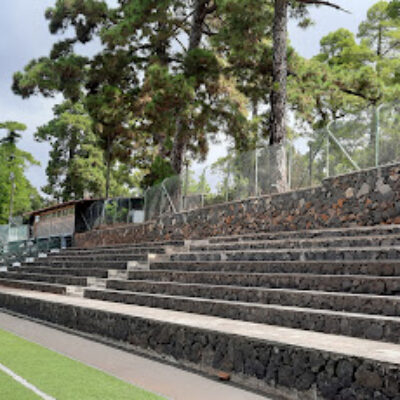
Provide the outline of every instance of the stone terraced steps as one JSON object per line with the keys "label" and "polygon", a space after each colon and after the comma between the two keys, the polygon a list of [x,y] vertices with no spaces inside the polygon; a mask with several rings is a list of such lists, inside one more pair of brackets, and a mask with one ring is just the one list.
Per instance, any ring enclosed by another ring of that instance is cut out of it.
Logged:
{"label": "stone terraced steps", "polygon": [[68,269],[72,271],[80,268],[83,270],[97,270],[102,269],[106,271],[109,269],[115,269],[126,270],[127,266],[127,261],[108,261],[94,260],[86,261],[72,260],[68,259],[63,261],[58,260],[54,260],[50,257],[46,258],[42,258],[38,259],[32,262],[22,263],[22,267],[47,267],[57,269]]}
{"label": "stone terraced steps", "polygon": [[[245,386],[265,391],[273,390],[285,399],[383,399],[400,400],[400,225],[374,227],[288,232],[259,233],[238,236],[209,238],[205,240],[172,241],[99,247],[95,249],[69,249],[0,274],[0,284],[26,289],[82,296],[82,308],[71,308],[71,315],[83,315],[75,321],[55,315],[55,323],[65,323],[72,328],[130,343],[154,356],[164,358],[201,371],[225,371]],[[244,334],[231,336],[226,331],[216,344],[198,323],[203,318],[218,318],[228,324],[244,324]],[[43,302],[39,312],[26,301],[10,296],[3,299],[16,312],[32,313],[34,317],[46,319],[52,308],[57,314],[58,306]],[[324,355],[324,362],[314,362],[321,356],[315,342],[300,342],[294,348],[289,336],[305,337],[305,332],[317,335],[320,341],[329,341],[330,351]],[[288,328],[288,336],[275,337],[279,343],[254,342],[252,324],[273,332]],[[373,352],[389,343],[399,355],[396,362],[386,353]],[[130,320],[121,310],[129,310],[128,305],[148,316]],[[354,358],[344,353],[343,342],[354,343]],[[93,300],[99,310],[112,308],[116,314],[83,308]],[[372,352],[356,356],[356,347],[368,344]],[[193,324],[190,329],[184,324],[184,314],[192,317]],[[172,315],[169,319],[153,320],[155,315]],[[235,341],[244,353],[236,354]]]}
{"label": "stone terraced steps", "polygon": [[378,225],[380,226],[345,228],[338,228],[317,230],[284,231],[255,233],[239,235],[225,236],[220,236],[209,238],[208,241],[210,244],[236,242],[254,240],[268,240],[293,239],[297,238],[302,239],[324,238],[335,237],[363,236],[368,235],[374,236],[383,235],[400,234],[400,225]]}
{"label": "stone terraced steps", "polygon": [[87,286],[87,278],[85,277],[68,276],[62,275],[55,275],[51,274],[49,275],[32,273],[12,272],[0,272],[0,278],[12,280],[28,281],[33,282],[42,282],[58,284],[64,285]]}
{"label": "stone terraced steps", "polygon": [[[195,284],[214,285],[231,285],[244,287],[285,288],[291,288],[303,290],[319,290],[336,292],[361,293],[369,293],[387,295],[395,295],[400,294],[400,276],[341,275],[321,275],[306,273],[265,273],[261,274],[253,273],[222,272],[218,273],[208,272],[157,271],[131,271],[127,274],[131,281],[124,282],[132,287],[143,282]],[[114,284],[114,281],[109,281],[110,285]]]}
{"label": "stone terraced steps", "polygon": [[139,261],[143,262],[147,261],[147,254],[115,254],[115,255],[107,253],[108,254],[84,255],[86,256],[76,255],[61,255],[46,257],[53,262],[59,262],[74,261],[78,262],[95,261],[99,260],[104,261],[119,261],[123,262],[134,261]]}
{"label": "stone terraced steps", "polygon": [[400,246],[400,236],[396,235],[378,236],[355,236],[332,238],[317,238],[307,239],[301,238],[295,239],[261,240],[244,241],[229,243],[220,243],[204,245],[190,245],[190,252],[226,251],[253,250],[284,249],[297,249],[324,248],[357,247],[366,247],[370,246],[377,247],[383,247]]}
{"label": "stone terraced steps", "polygon": [[[16,280],[4,278],[0,278],[0,287],[2,286],[20,289],[58,294],[67,294],[67,287],[63,285],[44,283],[45,282],[32,281]],[[1,294],[1,289],[0,292]]]}
{"label": "stone terraced steps", "polygon": [[[233,285],[220,285],[192,283],[163,282],[140,280],[133,281],[121,280],[108,280],[107,285],[107,289],[152,293],[158,293],[171,295],[210,298],[232,300],[240,299],[242,301],[248,301],[255,302],[259,299],[263,299],[266,289],[288,289],[306,291],[317,291],[342,293],[367,294],[389,296],[393,295],[392,291],[382,288],[382,290],[368,291],[368,287],[353,289],[349,286],[346,286],[347,291],[343,291],[340,287],[335,287],[327,282],[324,289],[315,284],[313,286],[306,288],[294,284],[291,288],[289,284],[285,286],[276,284],[276,286],[267,288],[259,287],[248,287]],[[374,288],[374,281],[368,282],[370,287]]]}
{"label": "stone terraced steps", "polygon": [[[114,246],[108,246],[92,249],[85,249],[73,248],[51,253],[21,264],[21,267],[10,267],[7,271],[0,274],[8,286],[26,288],[30,290],[46,291],[57,293],[70,293],[83,296],[83,292],[79,287],[86,287],[105,288],[105,281],[108,277],[116,279],[127,279],[128,264],[132,264],[138,268],[141,264],[146,265],[150,254],[161,256],[174,249],[177,251],[184,246],[184,241],[167,241],[142,244],[130,244]],[[63,290],[58,287],[64,285]]]}
{"label": "stone terraced steps", "polygon": [[[156,254],[163,254],[167,251],[165,247],[153,246],[155,247],[131,247],[103,249],[85,249],[87,250],[80,249],[76,249],[72,248],[60,253],[57,253],[53,256],[58,256],[62,255],[71,257],[82,256],[102,256],[106,254],[109,255],[139,255],[151,253]],[[52,257],[52,255],[49,256]]]}
{"label": "stone terraced steps", "polygon": [[[307,291],[288,289],[266,289],[258,290],[250,289],[238,290],[238,288],[221,288],[220,292],[216,291],[207,296],[197,297],[193,294],[189,297],[156,293],[126,291],[122,290],[114,290],[108,289],[107,291],[87,290],[85,295],[89,298],[94,298],[101,299],[102,296],[109,301],[126,302],[133,305],[136,298],[140,302],[144,299],[150,299],[149,303],[136,303],[139,305],[144,305],[154,307],[151,304],[154,299],[159,300],[156,307],[171,309],[182,306],[180,303],[183,299],[186,303],[190,300],[194,302],[222,304],[243,304],[247,303],[260,305],[267,304],[317,309],[321,310],[344,311],[355,313],[371,314],[400,317],[400,297],[396,296],[383,296],[359,294],[337,293],[318,291]],[[190,311],[186,308],[184,311]]]}
{"label": "stone terraced steps", "polygon": [[225,301],[208,300],[203,299],[195,300],[188,298],[177,297],[168,299],[159,297],[151,299],[147,297],[140,297],[140,293],[126,293],[85,290],[85,297],[95,299],[162,308],[234,319],[271,325],[277,325],[286,327],[362,338],[396,343],[400,343],[400,317],[393,317],[343,312],[276,305],[271,305]]}
{"label": "stone terraced steps", "polygon": [[173,247],[180,247],[185,245],[185,240],[170,240],[168,241],[156,241],[152,242],[130,243],[100,246],[92,248],[83,248],[75,247],[65,250],[65,252],[75,252],[84,251],[88,252],[97,251],[99,252],[111,250],[122,250],[127,248],[131,249],[142,248],[148,248]]}
{"label": "stone terraced steps", "polygon": [[400,276],[400,260],[376,261],[309,261],[305,262],[297,261],[284,261],[280,262],[272,261],[237,261],[221,262],[205,261],[201,262],[197,261],[175,261],[151,262],[151,269],[155,271],[164,271],[209,272],[222,272],[259,273],[303,273],[339,275],[365,275]]}
{"label": "stone terraced steps", "polygon": [[[32,266],[32,264],[28,264],[31,266],[11,267],[8,270],[11,272],[17,272],[31,274],[57,275],[64,275],[82,277],[87,277],[89,276],[101,278],[108,278],[108,270],[103,268],[95,269],[97,268],[79,268],[75,269],[71,268],[61,268],[38,266]],[[106,264],[109,266],[106,268],[110,268],[109,264]]]}
{"label": "stone terraced steps", "polygon": [[384,399],[397,400],[400,392],[400,346],[396,344],[282,327],[204,315],[104,301],[30,292],[24,292],[3,288],[0,292],[0,305],[8,310],[79,332],[84,335],[119,346],[159,359],[166,359],[179,365],[213,376],[222,374],[242,386],[263,391],[270,399],[299,399],[304,400],[327,399]]}
{"label": "stone terraced steps", "polygon": [[351,248],[347,247],[323,249],[325,248],[305,249],[286,249],[254,250],[216,251],[181,252],[171,256],[171,261],[307,261],[330,260],[334,261],[349,260],[400,260],[400,246],[380,247],[370,247]]}

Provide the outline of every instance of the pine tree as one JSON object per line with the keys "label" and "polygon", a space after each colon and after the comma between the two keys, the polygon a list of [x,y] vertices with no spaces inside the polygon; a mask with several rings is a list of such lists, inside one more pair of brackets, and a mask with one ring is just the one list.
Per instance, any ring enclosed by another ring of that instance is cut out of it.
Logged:
{"label": "pine tree", "polygon": [[30,153],[20,150],[17,146],[17,142],[21,137],[21,132],[26,130],[26,125],[17,122],[9,121],[0,124],[0,130],[6,130],[6,136],[0,140],[0,224],[5,224],[12,221],[13,215],[20,215],[33,209],[40,207],[41,201],[40,197],[37,191],[30,183],[25,175],[26,169],[31,165],[41,165],[33,157]]}
{"label": "pine tree", "polygon": [[[326,126],[330,121],[336,120],[342,116],[350,114],[358,115],[359,126],[356,130],[353,125],[353,139],[356,143],[356,131],[361,136],[366,129],[370,131],[369,149],[363,151],[363,155],[359,160],[360,165],[367,167],[373,166],[378,160],[376,141],[376,135],[378,127],[378,114],[380,106],[393,101],[398,98],[400,88],[397,73],[400,59],[399,54],[399,43],[396,38],[400,35],[399,22],[389,16],[389,3],[381,0],[369,9],[366,20],[360,24],[358,37],[362,40],[358,43],[353,33],[345,29],[340,29],[321,39],[321,53],[313,60],[316,64],[313,71],[314,81],[318,73],[325,71],[325,82],[329,83],[323,92],[316,92],[314,97],[317,101],[316,113],[316,119],[320,121],[318,128]],[[347,134],[350,140],[351,133],[341,130],[339,134],[345,139]],[[318,66],[318,62],[325,64]]]}
{"label": "pine tree", "polygon": [[[13,88],[16,93],[25,97],[40,93],[47,96],[60,92],[73,101],[83,98],[90,115],[95,122],[95,131],[102,140],[108,172],[115,159],[122,162],[133,155],[130,150],[123,154],[123,150],[145,147],[154,162],[157,155],[170,163],[175,174],[180,174],[185,153],[190,152],[195,156],[204,157],[208,150],[208,135],[224,131],[243,141],[246,134],[246,119],[237,99],[232,99],[221,78],[221,63],[210,48],[208,37],[215,35],[208,28],[208,23],[216,14],[218,7],[212,0],[197,0],[191,3],[180,0],[147,1],[135,0],[123,2],[115,9],[109,9],[104,1],[58,0],[55,6],[47,11],[51,33],[61,33],[71,26],[74,30],[74,36],[56,44],[49,57],[40,58],[28,64],[24,72],[15,74]],[[75,43],[86,43],[98,36],[103,44],[102,50],[92,58],[83,57],[74,53]]]}
{"label": "pine tree", "polygon": [[322,6],[327,6],[341,10],[341,7],[334,3],[329,1],[315,0],[296,0],[292,2],[288,0],[274,0],[273,46],[273,64],[271,102],[271,113],[270,128],[271,168],[274,172],[272,179],[271,190],[281,192],[287,190],[286,152],[285,154],[284,142],[287,135],[286,128],[287,82],[288,69],[287,66],[287,51],[288,33],[287,28],[289,15],[289,11],[303,19],[303,25],[308,21],[305,18],[307,14],[307,6],[311,5]]}
{"label": "pine tree", "polygon": [[379,91],[376,100],[371,102],[373,113],[373,117],[371,127],[370,143],[373,150],[374,159],[379,163],[379,156],[376,152],[375,144],[377,139],[379,105],[385,102],[397,99],[400,93],[398,72],[400,65],[400,18],[392,18],[393,12],[393,4],[391,5],[385,1],[379,1],[368,10],[367,19],[360,25],[358,35],[362,40],[375,54],[374,60],[376,79],[379,83]]}
{"label": "pine tree", "polygon": [[38,128],[34,138],[40,142],[47,142],[51,145],[50,158],[46,171],[48,182],[42,190],[53,198],[63,202],[83,198],[86,190],[94,197],[100,197],[104,194],[105,178],[102,152],[92,128],[92,121],[81,103],[74,103],[70,101],[66,101],[60,105],[53,107],[54,118],[45,125]]}
{"label": "pine tree", "polygon": [[[54,107],[54,118],[45,125],[38,128],[34,138],[40,142],[46,142],[51,143],[50,160],[46,170],[48,182],[43,189],[45,193],[60,201],[66,201],[83,198],[87,192],[91,197],[98,198],[104,195],[107,181],[106,176],[106,165],[104,164],[101,137],[94,132],[93,121],[81,102],[75,103],[69,100]],[[130,176],[122,171],[121,166],[117,162],[110,166],[109,187],[107,193],[113,196],[129,193],[135,185]],[[133,168],[130,158],[125,165],[127,171]],[[116,151],[115,144],[112,151]],[[119,177],[118,182],[115,181],[117,176]]]}

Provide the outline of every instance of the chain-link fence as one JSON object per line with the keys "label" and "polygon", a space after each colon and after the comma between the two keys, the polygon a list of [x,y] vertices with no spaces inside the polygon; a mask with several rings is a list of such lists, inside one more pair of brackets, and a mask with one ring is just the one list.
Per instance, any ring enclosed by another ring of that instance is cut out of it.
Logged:
{"label": "chain-link fence", "polygon": [[[0,226],[0,267],[22,262],[28,258],[36,257],[41,253],[47,253],[54,250],[71,247],[74,233],[80,233],[107,226],[115,226],[126,224],[144,222],[144,203],[143,198],[117,198],[106,200],[84,200],[57,206],[57,207],[36,211],[29,219],[30,225],[22,225],[8,225]],[[17,222],[17,217],[12,220]]]}
{"label": "chain-link fence", "polygon": [[10,242],[16,241],[27,240],[29,236],[29,226],[27,225],[19,225],[15,226],[5,225],[0,225],[0,242],[4,244]]}
{"label": "chain-link fence", "polygon": [[37,258],[41,253],[46,254],[54,250],[58,250],[70,247],[72,246],[72,236],[52,236],[54,237],[38,238],[32,238],[24,240],[13,241],[0,243],[0,267],[7,267],[24,262],[31,258]]}
{"label": "chain-link fence", "polygon": [[178,176],[173,176],[166,179],[160,183],[147,189],[144,194],[144,216],[146,221],[151,220],[160,215],[168,213],[175,213],[182,209],[183,209],[182,186],[182,179]]}
{"label": "chain-link fence", "polygon": [[[377,166],[400,162],[400,104],[392,104],[369,108],[359,113],[346,115],[331,122],[322,129],[315,131],[291,132],[291,139],[286,142],[286,189],[290,191],[320,185],[325,178]],[[266,139],[260,139],[257,149],[242,153],[229,149],[215,162],[201,165],[186,167],[180,177],[175,176],[167,179],[163,182],[148,189],[145,193],[145,220],[151,220],[160,215],[199,208],[204,206],[269,194],[274,191],[274,179],[276,166]]]}
{"label": "chain-link fence", "polygon": [[62,235],[37,238],[30,238],[30,229],[29,225],[0,225],[0,267],[10,266],[16,263],[20,263],[26,260],[27,258],[36,257],[41,253],[47,253],[54,249],[59,249],[69,247],[72,245],[72,235],[66,236]]}
{"label": "chain-link fence", "polygon": [[107,226],[116,226],[121,224],[138,223],[144,222],[143,198],[115,198],[115,199],[91,201],[83,202],[77,205],[75,209],[75,232],[80,233]]}
{"label": "chain-link fence", "polygon": [[[78,202],[74,211],[60,210],[56,216],[42,218],[35,229],[43,229],[33,235],[37,237],[68,236],[112,225],[136,223],[152,220],[161,215],[200,208],[210,205],[265,195],[276,192],[276,181],[277,171],[276,154],[272,153],[267,139],[260,138],[256,148],[247,152],[238,152],[228,146],[215,162],[194,165],[187,162],[181,176],[173,176],[145,190],[143,198],[120,198],[105,200],[93,200]],[[400,162],[400,103],[373,107],[356,114],[349,114],[326,124],[324,128],[316,131],[291,129],[290,140],[285,142],[281,166],[285,171],[284,183],[287,191],[320,185],[325,178],[381,165]],[[27,232],[26,228],[12,229],[8,227],[0,227],[0,243],[23,241]],[[17,230],[22,229],[24,234]]]}

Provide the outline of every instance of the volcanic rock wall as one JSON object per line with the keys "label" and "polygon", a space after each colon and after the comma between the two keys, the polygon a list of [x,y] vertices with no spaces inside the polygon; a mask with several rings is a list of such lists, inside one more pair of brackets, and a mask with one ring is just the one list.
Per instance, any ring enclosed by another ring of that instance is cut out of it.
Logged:
{"label": "volcanic rock wall", "polygon": [[140,225],[128,225],[121,227],[93,231],[75,235],[75,247],[94,247],[103,245],[123,243],[157,241],[176,239],[199,239],[215,236],[289,230],[315,229],[386,224],[400,224],[400,164],[395,164],[326,179],[321,186],[308,189],[226,203],[186,212],[162,216],[156,220]]}

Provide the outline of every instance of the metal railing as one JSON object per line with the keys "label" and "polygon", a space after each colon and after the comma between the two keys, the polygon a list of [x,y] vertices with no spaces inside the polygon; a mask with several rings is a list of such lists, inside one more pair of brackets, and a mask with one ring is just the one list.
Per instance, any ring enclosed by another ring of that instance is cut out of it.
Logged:
{"label": "metal railing", "polygon": [[64,249],[72,246],[72,236],[54,236],[47,238],[40,238],[8,242],[6,243],[0,242],[0,267],[7,267],[24,262],[31,258],[37,258],[42,253],[50,253],[51,251]]}

